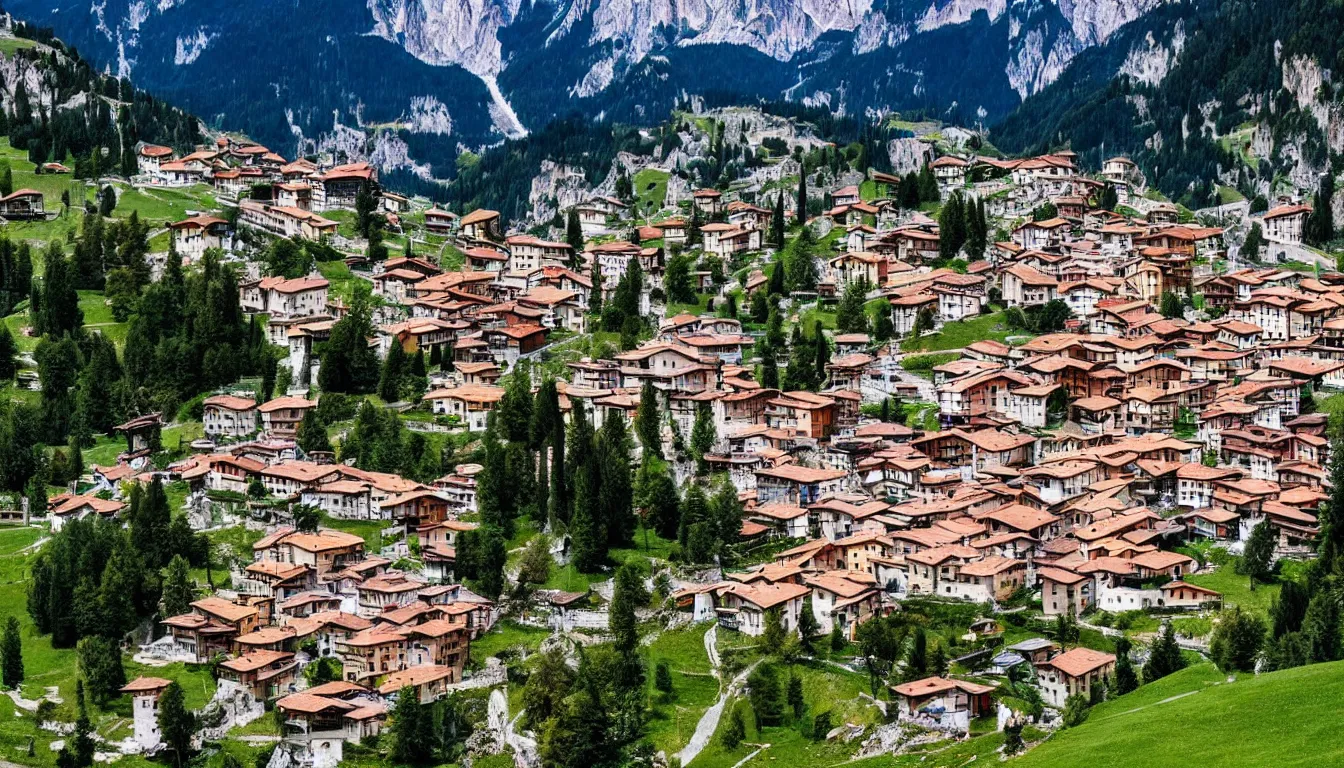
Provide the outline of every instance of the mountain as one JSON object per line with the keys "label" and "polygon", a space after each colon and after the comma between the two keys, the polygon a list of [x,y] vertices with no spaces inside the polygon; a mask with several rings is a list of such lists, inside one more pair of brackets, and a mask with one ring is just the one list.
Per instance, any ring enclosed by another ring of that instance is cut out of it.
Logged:
{"label": "mountain", "polygon": [[397,169],[424,177],[450,178],[458,152],[516,137],[576,111],[591,118],[633,122],[658,118],[680,100],[717,91],[746,99],[791,99],[849,114],[895,109],[923,111],[962,122],[998,120],[1060,76],[1079,54],[1108,41],[1121,27],[1163,6],[1166,0],[540,0],[103,0],[9,0],[9,11],[55,31],[114,74],[134,74],[138,82],[220,126],[236,129],[285,152],[327,149],[372,156],[386,170]]}
{"label": "mountain", "polygon": [[1336,74],[1344,70],[1338,42],[1344,34],[1344,7],[1332,0],[1297,0],[1267,4],[1253,0],[1198,0],[1192,3],[1165,5],[1113,33],[1104,43],[1079,54],[1057,80],[1029,98],[990,131],[996,147],[1013,152],[1035,152],[1068,145],[1092,168],[1114,154],[1129,154],[1147,174],[1150,184],[1193,207],[1209,204],[1217,194],[1208,181],[1214,178],[1247,194],[1273,195],[1284,180],[1300,188],[1314,188],[1319,174],[1333,167],[1333,157],[1344,151],[1344,89]]}

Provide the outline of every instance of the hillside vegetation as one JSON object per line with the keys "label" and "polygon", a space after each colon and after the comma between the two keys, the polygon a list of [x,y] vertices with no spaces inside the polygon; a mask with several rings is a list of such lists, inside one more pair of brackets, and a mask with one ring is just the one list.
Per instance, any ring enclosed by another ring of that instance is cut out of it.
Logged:
{"label": "hillside vegetation", "polygon": [[1064,730],[1011,764],[1017,768],[1112,768],[1178,766],[1313,766],[1338,765],[1344,762],[1344,734],[1339,727],[1339,706],[1344,697],[1344,661],[1309,666],[1227,682],[1208,664],[1191,667],[1126,696],[1094,708],[1087,722],[1077,728]]}

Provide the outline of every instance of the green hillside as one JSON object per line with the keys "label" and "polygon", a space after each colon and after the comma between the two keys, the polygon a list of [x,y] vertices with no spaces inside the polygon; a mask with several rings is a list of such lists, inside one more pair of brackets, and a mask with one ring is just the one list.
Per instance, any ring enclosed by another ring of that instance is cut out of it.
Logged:
{"label": "green hillside", "polygon": [[1339,727],[1339,706],[1344,697],[1344,661],[1303,667],[1255,677],[1245,676],[1233,683],[1220,682],[1222,677],[1208,664],[1192,667],[1122,698],[1097,707],[1083,726],[1061,732],[1012,763],[1017,768],[1129,768],[1160,768],[1164,766],[1316,766],[1344,764],[1344,734]]}

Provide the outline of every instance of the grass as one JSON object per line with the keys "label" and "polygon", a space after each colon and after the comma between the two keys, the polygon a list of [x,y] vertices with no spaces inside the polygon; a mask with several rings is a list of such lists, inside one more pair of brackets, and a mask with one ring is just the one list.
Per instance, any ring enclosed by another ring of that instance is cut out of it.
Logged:
{"label": "grass", "polygon": [[383,548],[382,532],[388,525],[387,521],[373,520],[354,520],[335,518],[322,514],[321,526],[342,531],[359,536],[365,540],[366,546],[366,554],[372,555],[378,553]]}
{"label": "grass", "polygon": [[1258,584],[1253,592],[1247,577],[1236,573],[1233,565],[1230,563],[1220,567],[1212,573],[1196,575],[1186,577],[1186,581],[1196,585],[1215,590],[1222,594],[1225,607],[1238,606],[1262,616],[1266,616],[1272,600],[1276,598],[1280,590],[1280,584]]}
{"label": "grass", "polygon": [[959,359],[961,353],[953,352],[947,352],[908,356],[902,359],[901,364],[903,369],[931,378],[933,369],[936,367]]}
{"label": "grass", "polygon": [[[757,728],[749,702],[739,698],[734,705],[741,708],[747,727],[747,739],[732,751],[724,748],[717,734],[693,763],[698,768],[732,768],[740,763],[744,766],[828,766],[846,762],[857,748],[857,744],[834,741],[815,742],[810,738],[811,726],[816,714],[829,711],[832,727],[847,723],[872,727],[882,721],[882,716],[872,703],[860,697],[860,693],[869,693],[867,676],[842,671],[833,667],[801,663],[781,667],[781,683],[786,684],[790,674],[797,674],[802,679],[806,709],[800,720],[773,727]],[[741,763],[760,743],[770,745],[748,762]],[[720,732],[727,726],[727,714],[720,722]]]}
{"label": "grass", "polygon": [[469,650],[470,658],[473,663],[484,665],[486,659],[494,657],[505,651],[523,649],[532,652],[540,648],[541,644],[550,634],[550,630],[519,624],[509,620],[504,620],[497,623],[490,632],[471,642]]}
{"label": "grass", "polygon": [[348,305],[354,297],[354,281],[357,279],[344,261],[336,260],[332,261],[318,262],[317,267],[320,274],[330,282],[329,291],[332,296],[342,299]]}
{"label": "grass", "polygon": [[646,168],[637,172],[632,179],[633,188],[638,199],[638,205],[641,210],[658,210],[663,207],[666,199],[666,189],[669,176],[668,172],[656,169]]}
{"label": "grass", "polygon": [[[25,608],[28,570],[37,552],[27,549],[45,533],[40,527],[0,529],[0,621],[15,617],[20,622],[25,676],[21,689],[25,698],[37,698],[45,687],[55,686],[66,701],[58,710],[60,719],[73,720],[76,682],[78,666],[74,648],[53,648],[49,637],[38,633]],[[18,710],[9,698],[0,696],[0,755],[29,765],[54,766],[55,754],[45,747],[56,737],[48,732],[40,732],[29,715]],[[125,668],[129,680],[146,673],[178,681],[184,689],[187,705],[192,708],[202,707],[214,693],[214,684],[207,668],[193,665],[173,664],[151,670],[126,659]],[[103,708],[91,707],[95,727],[102,733],[115,733],[116,739],[124,736],[121,731],[130,714],[130,701],[124,697],[111,701]],[[25,756],[30,738],[36,741],[35,757]],[[118,764],[140,765],[145,763],[123,761]]]}
{"label": "grass", "polygon": [[668,303],[666,310],[666,316],[670,317],[681,314],[703,315],[708,313],[709,302],[713,297],[711,294],[697,293],[697,303]]}
{"label": "grass", "polygon": [[[671,755],[681,750],[689,740],[701,715],[717,700],[720,689],[719,681],[713,674],[704,646],[704,637],[708,626],[701,624],[696,626],[662,633],[646,648],[645,655],[649,670],[648,693],[653,708],[646,726],[646,736],[656,749]],[[668,664],[672,682],[672,692],[669,696],[654,689],[653,671],[660,661]]]}
{"label": "grass", "polygon": [[[1337,764],[1344,759],[1344,737],[1338,728],[1338,702],[1344,694],[1344,662],[1331,662],[1257,676],[1243,676],[1235,682],[1210,686],[1215,673],[1209,665],[1198,665],[1097,708],[1084,725],[1058,733],[1049,741],[1013,763],[1018,766],[1061,768],[1107,766],[1112,768],[1210,765],[1225,766],[1311,766]],[[1177,694],[1196,692],[1173,700]]]}
{"label": "grass", "polygon": [[960,349],[974,342],[989,339],[1003,342],[1010,336],[1023,336],[1028,334],[1010,329],[1003,321],[1003,312],[979,316],[970,320],[947,323],[937,333],[908,339],[902,343],[901,348],[905,351],[938,351]]}

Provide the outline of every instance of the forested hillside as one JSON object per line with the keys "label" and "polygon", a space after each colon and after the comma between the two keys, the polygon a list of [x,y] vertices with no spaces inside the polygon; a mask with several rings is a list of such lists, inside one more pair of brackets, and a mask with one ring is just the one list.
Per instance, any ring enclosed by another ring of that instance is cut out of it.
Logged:
{"label": "forested hillside", "polygon": [[[1210,180],[1219,176],[1246,191],[1261,189],[1277,175],[1293,174],[1299,183],[1326,169],[1343,146],[1332,146],[1327,136],[1338,135],[1340,92],[1329,73],[1342,65],[1339,42],[1344,32],[1344,8],[1339,3],[1315,0],[1267,4],[1249,0],[1206,1],[1167,6],[1126,27],[1105,45],[1082,53],[1058,81],[1030,99],[993,129],[993,141],[1008,152],[1038,152],[1067,145],[1080,154],[1087,167],[1098,167],[1105,157],[1121,153],[1131,155],[1147,173],[1150,184],[1193,207],[1209,204],[1215,195]],[[1237,133],[1254,134],[1255,153],[1237,139]]]}

